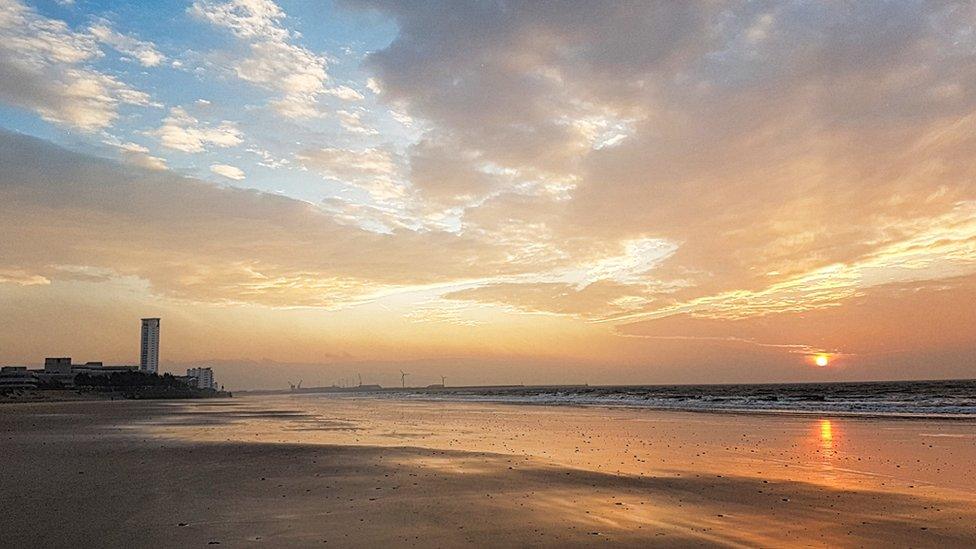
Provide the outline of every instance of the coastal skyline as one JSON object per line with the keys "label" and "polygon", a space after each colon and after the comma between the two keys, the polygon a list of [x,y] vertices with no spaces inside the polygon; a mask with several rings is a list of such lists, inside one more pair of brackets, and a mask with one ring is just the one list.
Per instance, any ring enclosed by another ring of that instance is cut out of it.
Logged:
{"label": "coastal skyline", "polygon": [[378,0],[314,3],[256,0],[135,3],[0,0],[0,364],[38,364],[45,356],[95,357],[108,363],[139,363],[132,318],[166,318],[159,371],[179,372],[196,363],[215,364],[228,388],[283,388],[287,378],[323,385],[361,373],[370,384],[399,385],[401,368],[417,379],[467,384],[556,383],[614,384],[972,378],[976,363],[976,7],[971,3],[546,3],[495,2],[402,5]]}

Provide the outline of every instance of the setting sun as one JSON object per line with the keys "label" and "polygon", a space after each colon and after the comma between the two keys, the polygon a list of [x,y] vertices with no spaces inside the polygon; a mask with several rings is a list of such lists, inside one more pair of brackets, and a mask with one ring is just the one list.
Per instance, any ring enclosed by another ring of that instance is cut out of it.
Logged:
{"label": "setting sun", "polygon": [[827,366],[829,362],[829,358],[825,355],[817,355],[815,358],[815,362],[817,366],[823,367]]}

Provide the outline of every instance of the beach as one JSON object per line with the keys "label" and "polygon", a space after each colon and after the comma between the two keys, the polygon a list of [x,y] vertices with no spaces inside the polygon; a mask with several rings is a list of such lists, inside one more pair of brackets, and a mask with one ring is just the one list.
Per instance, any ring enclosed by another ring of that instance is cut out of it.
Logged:
{"label": "beach", "polygon": [[873,546],[964,547],[976,544],[976,420],[861,418],[790,414],[737,414],[458,402],[437,402],[284,395],[186,401],[122,401],[0,404],[0,544],[11,547],[266,546],[491,546]]}

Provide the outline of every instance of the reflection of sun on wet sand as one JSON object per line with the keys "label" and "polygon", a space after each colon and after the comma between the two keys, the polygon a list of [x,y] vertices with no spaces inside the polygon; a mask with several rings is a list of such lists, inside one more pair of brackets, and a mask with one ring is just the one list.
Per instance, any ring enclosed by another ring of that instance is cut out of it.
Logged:
{"label": "reflection of sun on wet sand", "polygon": [[831,457],[833,453],[833,422],[829,419],[821,419],[819,422],[819,436],[821,453],[827,458]]}
{"label": "reflection of sun on wet sand", "polygon": [[258,542],[279,546],[396,544],[422,546],[589,545],[598,540],[624,545],[854,545],[972,546],[976,541],[976,446],[976,424],[968,421],[896,421],[442,403],[413,403],[309,397],[256,397],[217,402],[123,402],[20,405],[5,407],[0,415],[0,479],[4,493],[0,529],[12,545],[196,545],[214,542],[234,546]]}

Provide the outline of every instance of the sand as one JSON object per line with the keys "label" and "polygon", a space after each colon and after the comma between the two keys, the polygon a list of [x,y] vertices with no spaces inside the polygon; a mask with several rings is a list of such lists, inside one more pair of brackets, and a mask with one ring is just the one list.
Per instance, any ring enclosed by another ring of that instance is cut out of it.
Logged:
{"label": "sand", "polygon": [[720,414],[348,399],[308,395],[169,402],[143,401],[0,404],[0,547],[48,547],[339,546],[681,546],[863,546],[976,547],[976,423],[969,421],[898,420]]}

